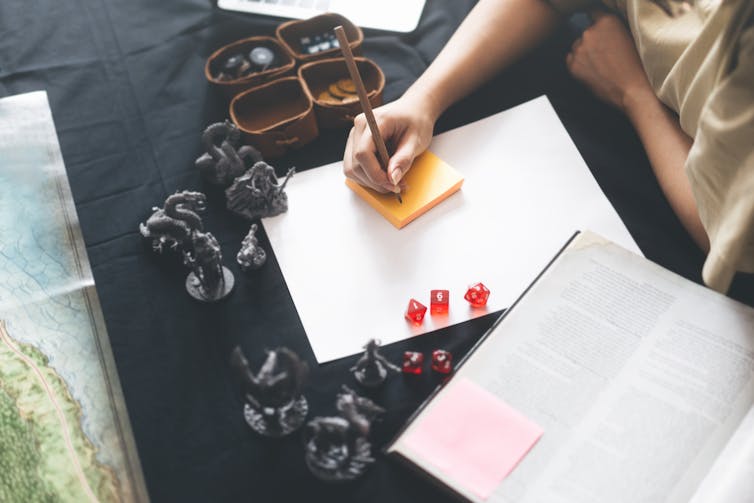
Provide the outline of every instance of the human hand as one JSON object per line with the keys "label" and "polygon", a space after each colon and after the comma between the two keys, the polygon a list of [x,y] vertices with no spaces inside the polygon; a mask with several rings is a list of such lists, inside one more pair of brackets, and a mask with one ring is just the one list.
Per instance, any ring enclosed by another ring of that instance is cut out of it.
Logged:
{"label": "human hand", "polygon": [[357,116],[348,138],[344,155],[344,175],[358,183],[380,192],[400,192],[402,178],[410,168],[415,157],[426,149],[431,141],[435,118],[420,99],[405,96],[398,100],[374,110],[375,119],[381,134],[387,145],[394,147],[386,172],[381,169],[372,135],[363,113]]}
{"label": "human hand", "polygon": [[566,62],[570,73],[589,88],[598,98],[619,109],[626,112],[635,97],[650,94],[654,97],[654,93],[648,80],[631,35],[621,20],[614,15],[599,11],[592,11],[592,17],[595,23],[584,31],[581,37],[573,43],[571,52],[567,55]]}

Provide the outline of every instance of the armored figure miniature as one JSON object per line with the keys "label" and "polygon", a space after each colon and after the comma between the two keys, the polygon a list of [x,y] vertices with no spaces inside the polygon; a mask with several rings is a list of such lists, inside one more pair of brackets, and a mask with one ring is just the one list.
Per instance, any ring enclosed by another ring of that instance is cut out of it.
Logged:
{"label": "armored figure miniature", "polygon": [[226,191],[227,205],[228,209],[250,220],[261,217],[273,216],[287,211],[288,207],[287,195],[284,191],[286,184],[295,171],[295,167],[289,170],[282,184],[280,184],[273,167],[263,162],[257,162],[244,174],[236,179]]}
{"label": "armored figure miniature", "polygon": [[234,179],[240,176],[247,170],[247,166],[252,166],[262,160],[262,156],[255,148],[246,145],[239,148],[240,132],[234,124],[226,120],[225,122],[210,124],[202,134],[202,139],[206,152],[195,161],[195,165],[203,176],[208,182],[226,187],[232,183]]}
{"label": "armored figure miniature", "polygon": [[376,387],[383,383],[387,377],[388,371],[401,372],[401,368],[393,364],[378,353],[379,341],[375,339],[370,339],[364,347],[365,353],[350,370],[354,373],[354,376],[358,382],[367,387]]}
{"label": "armored figure miniature", "polygon": [[198,213],[205,210],[206,198],[204,194],[198,192],[182,191],[171,195],[166,199],[163,208],[153,207],[153,213],[145,223],[141,223],[139,227],[140,233],[146,238],[152,240],[152,249],[158,253],[162,253],[167,247],[173,250],[187,246],[191,240],[193,231],[203,231],[202,221]]}
{"label": "armored figure miniature", "polygon": [[360,396],[343,384],[341,393],[337,395],[336,406],[341,415],[330,417],[316,417],[307,424],[304,431],[305,457],[307,465],[314,475],[323,480],[330,481],[342,481],[351,480],[361,475],[374,460],[371,455],[371,445],[367,439],[372,421],[385,411],[369,399]]}
{"label": "armored figure miniature", "polygon": [[230,270],[222,265],[222,256],[219,244],[212,234],[194,231],[192,238],[192,248],[184,252],[184,264],[192,269],[186,280],[186,288],[190,295],[199,301],[212,302],[220,300],[229,294],[234,284],[234,278]]}
{"label": "armored figure miniature", "polygon": [[264,249],[259,245],[255,234],[259,226],[256,223],[251,225],[249,232],[245,237],[242,242],[241,248],[238,253],[236,259],[239,265],[244,272],[253,269],[259,269],[265,262],[267,257]]}
{"label": "armored figure miniature", "polygon": [[303,424],[308,412],[308,403],[302,392],[308,373],[308,365],[304,362],[292,351],[283,347],[268,351],[266,360],[256,376],[252,371],[239,346],[231,354],[231,364],[237,374],[242,386],[245,400],[244,417],[251,428],[262,435],[277,437],[286,435],[296,430]]}

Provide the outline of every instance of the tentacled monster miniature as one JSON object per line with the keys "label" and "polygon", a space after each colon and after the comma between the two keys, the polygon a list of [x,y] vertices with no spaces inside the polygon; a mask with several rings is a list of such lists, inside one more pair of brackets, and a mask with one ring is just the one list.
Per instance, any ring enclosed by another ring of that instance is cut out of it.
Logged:
{"label": "tentacled monster miniature", "polygon": [[260,268],[266,262],[266,252],[259,244],[255,234],[258,229],[258,224],[251,224],[249,232],[245,237],[242,242],[241,248],[237,254],[236,259],[241,269],[245,272],[254,269]]}
{"label": "tentacled monster miniature", "polygon": [[207,152],[195,160],[195,165],[203,176],[208,182],[226,187],[232,183],[234,179],[242,175],[247,170],[247,166],[252,166],[263,159],[259,151],[253,147],[246,145],[238,147],[240,140],[240,132],[234,124],[227,120],[226,121],[212,124],[206,128],[202,135],[202,142]]}
{"label": "tentacled monster miniature", "polygon": [[215,302],[227,296],[231,291],[234,285],[234,277],[230,270],[222,265],[222,256],[219,244],[214,236],[210,233],[205,233],[198,231],[194,231],[192,237],[192,248],[184,252],[184,264],[192,269],[186,279],[186,289],[191,296],[198,300],[206,302]]}
{"label": "tentacled monster miniature", "polygon": [[245,173],[234,181],[230,187],[226,189],[227,208],[237,214],[250,220],[257,218],[273,216],[288,211],[288,199],[284,189],[290,178],[295,172],[295,168],[290,169],[282,183],[278,180],[273,167],[263,162],[257,162]]}
{"label": "tentacled monster miniature", "polygon": [[377,339],[370,339],[364,347],[366,352],[362,356],[350,370],[354,373],[354,376],[358,382],[367,387],[376,387],[383,383],[387,376],[389,370],[397,373],[401,372],[401,368],[395,365],[390,362],[378,352],[379,342]]}
{"label": "tentacled monster miniature", "polygon": [[163,208],[154,207],[152,215],[143,223],[139,227],[140,233],[146,238],[152,240],[152,249],[158,253],[162,253],[166,247],[173,250],[177,250],[190,244],[193,231],[203,231],[202,220],[198,214],[206,209],[206,196],[200,192],[182,191],[171,195],[166,200]]}
{"label": "tentacled monster miniature", "polygon": [[240,347],[236,347],[231,354],[231,363],[242,385],[245,400],[244,417],[251,428],[262,435],[276,437],[287,435],[301,427],[308,412],[308,403],[302,392],[308,373],[308,365],[292,351],[283,347],[268,351],[266,360],[256,375],[252,372]]}
{"label": "tentacled monster miniature", "polygon": [[341,415],[329,417],[316,417],[307,424],[304,431],[305,457],[307,465],[314,475],[323,480],[330,481],[342,481],[351,480],[363,474],[374,459],[371,455],[371,445],[367,439],[372,422],[385,411],[369,399],[360,396],[343,384],[341,393],[336,396],[336,407]]}
{"label": "tentacled monster miniature", "polygon": [[220,300],[230,293],[234,284],[233,274],[222,265],[222,257],[219,245],[212,234],[203,232],[203,224],[199,213],[205,210],[206,196],[200,192],[182,191],[167,197],[163,208],[153,208],[153,213],[146,222],[139,225],[141,235],[152,241],[152,247],[155,252],[162,253],[166,248],[181,252],[184,264],[192,269],[186,280],[186,289],[191,296],[199,300],[209,302]]}

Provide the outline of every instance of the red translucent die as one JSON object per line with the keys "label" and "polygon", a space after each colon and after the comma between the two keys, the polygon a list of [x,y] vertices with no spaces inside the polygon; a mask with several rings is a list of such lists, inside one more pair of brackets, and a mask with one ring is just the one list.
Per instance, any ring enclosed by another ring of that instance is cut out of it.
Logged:
{"label": "red translucent die", "polygon": [[449,309],[449,290],[431,290],[430,297],[430,312],[433,314],[447,314]]}
{"label": "red translucent die", "polygon": [[452,355],[450,352],[443,350],[435,350],[432,354],[432,362],[431,367],[434,371],[445,374],[452,372]]}
{"label": "red translucent die", "polygon": [[479,282],[470,286],[467,291],[464,297],[473,307],[480,307],[485,306],[490,295],[490,291],[483,283]]}
{"label": "red translucent die", "polygon": [[405,351],[403,357],[402,372],[410,374],[421,374],[423,364],[424,356],[421,352],[417,352]]}
{"label": "red translucent die", "polygon": [[405,316],[408,320],[418,324],[422,323],[427,309],[424,305],[412,298],[409,302]]}

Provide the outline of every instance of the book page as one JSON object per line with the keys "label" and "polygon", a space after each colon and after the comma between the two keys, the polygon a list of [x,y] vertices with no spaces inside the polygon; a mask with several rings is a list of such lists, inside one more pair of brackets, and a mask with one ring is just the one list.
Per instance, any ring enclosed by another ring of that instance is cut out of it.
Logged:
{"label": "book page", "polygon": [[696,493],[690,503],[751,503],[754,499],[754,407],[752,407],[730,440]]}
{"label": "book page", "polygon": [[[544,435],[514,471],[497,487],[488,502],[687,502],[754,400],[752,369],[754,361],[753,310],[684,279],[618,247],[582,233],[485,340],[457,373],[491,391],[544,429]],[[420,425],[421,415],[411,427]],[[461,490],[469,499],[480,501]]]}

